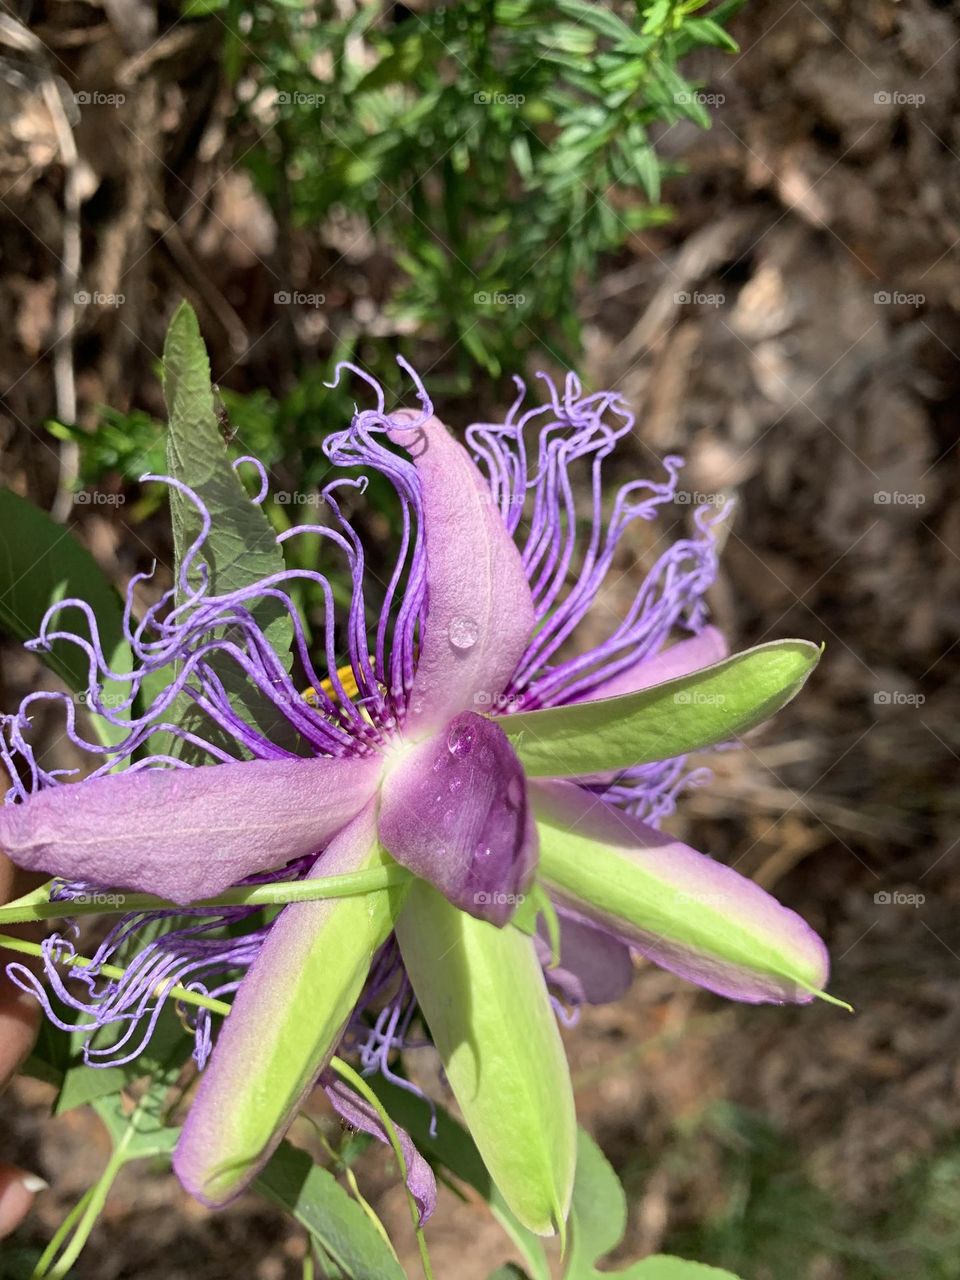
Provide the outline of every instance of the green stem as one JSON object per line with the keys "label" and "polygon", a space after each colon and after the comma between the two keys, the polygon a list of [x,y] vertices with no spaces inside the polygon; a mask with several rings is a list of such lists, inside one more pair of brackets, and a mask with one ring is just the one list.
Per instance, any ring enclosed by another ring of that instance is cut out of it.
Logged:
{"label": "green stem", "polygon": [[[407,1168],[401,1145],[394,1124],[379,1098],[363,1077],[339,1057],[333,1056],[330,1060],[329,1066],[374,1108],[385,1130],[396,1157],[404,1184],[406,1184]],[[419,1210],[409,1189],[407,1195],[414,1230],[417,1240],[423,1269],[426,1280],[433,1280],[432,1268],[424,1234],[419,1224]]]}
{"label": "green stem", "polygon": [[103,1172],[88,1194],[81,1218],[68,1246],[53,1269],[47,1273],[49,1280],[64,1280],[83,1249],[103,1209],[110,1190],[120,1170],[126,1161],[126,1149],[133,1131],[131,1125],[113,1151]]}
{"label": "green stem", "polygon": [[[192,991],[178,985],[166,987],[161,981],[155,993],[159,997],[171,997],[179,1001],[208,1009],[213,1012],[224,1015],[230,1012],[230,1004]],[[0,948],[32,956],[43,958],[44,954],[42,945],[4,934],[0,934]],[[59,962],[70,966],[87,968],[94,964],[91,958],[75,955],[63,957]],[[108,964],[99,965],[98,972],[109,978],[122,979],[126,972],[123,968]]]}
{"label": "green stem", "polygon": [[49,1268],[64,1241],[70,1233],[75,1223],[85,1211],[94,1193],[95,1187],[90,1187],[65,1217],[38,1261],[31,1276],[31,1280],[40,1280],[47,1276]]}
{"label": "green stem", "polygon": [[[213,913],[224,907],[259,907],[367,894],[401,884],[410,877],[410,873],[400,866],[386,866],[349,874],[231,889],[213,898],[189,905],[191,910],[209,910]],[[42,919],[151,910],[175,909],[180,905],[152,895],[105,891],[96,893],[90,901],[76,900],[49,901],[48,886],[0,909],[0,925],[31,922]]]}

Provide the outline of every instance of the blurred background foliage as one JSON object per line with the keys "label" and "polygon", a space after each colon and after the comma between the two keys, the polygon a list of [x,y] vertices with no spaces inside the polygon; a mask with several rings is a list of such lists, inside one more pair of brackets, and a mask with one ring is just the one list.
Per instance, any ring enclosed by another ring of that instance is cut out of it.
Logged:
{"label": "blurred background foliage", "polygon": [[[582,349],[577,294],[599,272],[602,255],[619,251],[633,235],[671,217],[661,198],[662,181],[682,165],[656,154],[655,131],[685,119],[704,129],[711,123],[696,83],[682,74],[684,56],[699,48],[737,49],[724,26],[743,0],[659,0],[610,6],[585,0],[472,0],[438,7],[301,5],[298,0],[251,5],[235,0],[187,0],[185,18],[212,21],[223,89],[233,104],[220,162],[249,174],[278,226],[276,306],[325,306],[336,264],[301,286],[283,228],[331,229],[347,259],[355,246],[374,236],[383,273],[373,326],[361,337],[355,317],[371,317],[371,300],[334,319],[326,342],[332,358],[354,358],[396,394],[403,386],[393,356],[418,353],[428,341],[441,356],[431,387],[449,403],[474,401],[478,374],[505,391],[505,378],[535,362],[561,368],[576,365]],[[315,366],[313,353],[295,362],[277,398],[261,389],[223,395],[238,434],[268,465],[295,456],[302,484],[313,484],[326,467],[318,449],[317,418],[349,411],[350,399],[324,387],[331,365]],[[81,483],[96,484],[110,470],[131,482],[158,457],[158,425],[138,407],[127,413],[104,406],[98,420],[78,434],[75,424],[52,423],[53,434],[82,442]]]}

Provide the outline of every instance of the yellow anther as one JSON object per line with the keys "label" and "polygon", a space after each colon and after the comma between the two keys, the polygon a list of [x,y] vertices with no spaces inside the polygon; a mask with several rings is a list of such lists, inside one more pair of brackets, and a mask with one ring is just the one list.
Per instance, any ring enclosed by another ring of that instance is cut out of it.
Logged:
{"label": "yellow anther", "polygon": [[[347,698],[352,700],[359,694],[359,690],[352,666],[348,664],[339,668],[337,672],[337,678]],[[328,678],[321,682],[321,689],[332,701],[339,701],[338,693],[332,680]],[[303,692],[304,699],[312,706],[316,707],[319,699],[317,691],[314,687],[310,687]]]}

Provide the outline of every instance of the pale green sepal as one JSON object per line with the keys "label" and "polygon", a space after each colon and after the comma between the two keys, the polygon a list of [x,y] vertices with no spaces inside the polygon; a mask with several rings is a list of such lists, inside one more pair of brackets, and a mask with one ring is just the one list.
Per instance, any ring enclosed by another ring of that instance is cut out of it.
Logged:
{"label": "pale green sepal", "polygon": [[[394,928],[408,885],[404,883],[362,895],[289,905],[283,910],[240,989],[190,1110],[174,1165],[183,1184],[206,1204],[222,1205],[241,1190],[269,1156],[339,1042],[344,1027],[364,987],[372,958]],[[364,870],[393,863],[377,843],[371,807],[337,837],[321,859],[333,873]]]}
{"label": "pale green sepal", "polygon": [[490,1174],[513,1213],[530,1230],[541,1235],[564,1232],[572,1191],[576,1159],[576,1121],[572,1088],[564,1050],[532,939],[513,927],[500,929],[458,910],[425,881],[415,881],[396,925],[404,964],[463,1116]]}
{"label": "pale green sepal", "polygon": [[806,640],[783,640],[761,645],[696,672],[631,694],[497,717],[497,723],[509,737],[529,777],[585,777],[675,757],[733,739],[770,718],[798,693],[819,660],[821,649]]}
{"label": "pale green sepal", "polygon": [[829,967],[825,946],[804,920],[736,871],[653,829],[567,782],[540,782],[529,788],[540,839],[539,879],[559,898],[633,945],[644,956],[687,979],[723,995],[750,1002],[803,1002],[822,994]]}

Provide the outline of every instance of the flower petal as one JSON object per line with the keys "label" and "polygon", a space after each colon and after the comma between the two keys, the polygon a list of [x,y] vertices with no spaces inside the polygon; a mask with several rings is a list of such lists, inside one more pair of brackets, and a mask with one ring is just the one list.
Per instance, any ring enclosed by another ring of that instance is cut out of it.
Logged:
{"label": "flower petal", "polygon": [[186,769],[145,769],[44,789],[22,803],[0,807],[0,846],[21,867],[102,885],[151,892],[182,904],[213,896],[247,876],[315,852],[365,805],[376,789],[382,767],[379,756],[360,759],[318,759],[237,762]]}
{"label": "flower petal", "polygon": [[716,993],[747,1002],[807,1002],[820,993],[828,975],[828,957],[822,941],[802,919],[749,880],[574,785],[560,782],[530,784],[530,792],[541,835],[540,876],[553,895],[627,940],[647,958],[669,970]]}
{"label": "flower petal", "polygon": [[502,521],[482,476],[463,447],[457,443],[438,419],[431,418],[419,428],[401,425],[416,420],[416,414],[393,415],[398,427],[390,435],[411,454],[421,481],[423,523],[422,536],[426,552],[427,610],[405,725],[407,736],[422,737],[438,730],[459,712],[495,702],[524,652],[534,626],[533,602],[519,552]]}
{"label": "flower petal", "polygon": [[532,939],[513,927],[498,929],[453,907],[426,882],[414,881],[396,927],[403,961],[457,1101],[490,1175],[512,1211],[528,1229],[542,1235],[562,1230],[570,1205],[576,1155],[576,1122],[573,1095],[565,1054]]}
{"label": "flower petal", "polygon": [[[628,945],[612,934],[569,909],[558,907],[557,914],[560,930],[559,965],[546,969],[547,983],[575,1004],[588,1003],[596,1005],[615,1002],[625,995],[633,980],[634,968]],[[545,926],[541,926],[534,940],[541,963],[549,964],[551,951]]]}
{"label": "flower petal", "polygon": [[529,811],[525,778],[516,756],[500,726],[470,711],[455,717],[441,734],[405,749],[387,769],[381,793],[379,832],[383,845],[397,861],[438,888],[448,900],[470,914],[504,925],[533,877],[536,864],[536,834]]}
{"label": "flower petal", "polygon": [[[323,1073],[321,1083],[337,1114],[349,1125],[375,1138],[389,1147],[390,1140],[382,1121],[374,1107],[329,1070]],[[436,1180],[432,1169],[417,1148],[405,1129],[394,1123],[394,1127],[406,1168],[406,1185],[418,1207],[420,1226],[429,1219],[435,1209],[437,1196]]]}
{"label": "flower petal", "polygon": [[515,747],[528,777],[581,778],[674,758],[731,739],[764,722],[797,695],[819,660],[820,648],[804,640],[782,640],[759,645],[706,668],[630,694],[505,715],[499,721]]}
{"label": "flower petal", "polygon": [[700,633],[678,642],[656,654],[633,664],[575,700],[582,701],[614,697],[636,692],[688,674],[721,661],[728,656],[729,649],[723,634],[715,627],[707,626]]}
{"label": "flower petal", "polygon": [[[391,933],[406,891],[406,885],[361,895],[288,905],[276,920],[263,947],[239,989],[200,1084],[174,1154],[174,1168],[186,1189],[208,1206],[219,1207],[235,1197],[265,1164],[335,1049],[366,980],[373,955]],[[377,845],[373,803],[337,835],[313,868],[312,876],[350,873],[390,862]]]}

